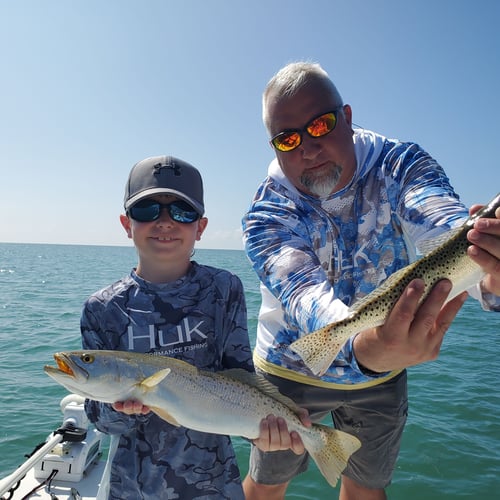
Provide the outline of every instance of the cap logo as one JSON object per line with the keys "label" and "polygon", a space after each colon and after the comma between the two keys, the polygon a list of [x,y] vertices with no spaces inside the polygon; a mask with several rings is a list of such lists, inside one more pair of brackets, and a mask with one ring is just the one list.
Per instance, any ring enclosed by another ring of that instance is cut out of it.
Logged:
{"label": "cap logo", "polygon": [[160,175],[161,173],[161,169],[163,168],[167,169],[171,169],[174,171],[174,175],[179,176],[181,175],[180,166],[179,166],[175,164],[166,164],[158,163],[153,166],[155,175]]}

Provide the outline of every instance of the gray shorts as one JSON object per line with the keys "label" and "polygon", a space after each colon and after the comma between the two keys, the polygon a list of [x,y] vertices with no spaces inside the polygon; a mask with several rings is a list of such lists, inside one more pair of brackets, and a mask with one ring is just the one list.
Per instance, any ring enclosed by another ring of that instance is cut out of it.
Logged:
{"label": "gray shorts", "polygon": [[[268,374],[262,373],[268,380],[278,387],[281,393],[291,398],[301,407],[308,409],[312,422],[320,422],[330,413],[336,428],[360,438],[362,447],[352,455],[343,474],[367,488],[380,489],[387,487],[390,483],[399,452],[402,435],[408,414],[407,375],[404,371],[395,377],[377,386],[358,390],[345,390],[327,389],[298,383]],[[297,455],[290,451],[264,452],[252,445],[250,457],[249,473],[253,480],[259,483],[271,485],[288,482],[297,475],[308,469],[309,454]]]}

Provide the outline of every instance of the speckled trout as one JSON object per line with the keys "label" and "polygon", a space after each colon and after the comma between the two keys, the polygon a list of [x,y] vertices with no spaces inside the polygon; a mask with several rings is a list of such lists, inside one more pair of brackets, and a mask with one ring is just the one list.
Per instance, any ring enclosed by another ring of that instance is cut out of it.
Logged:
{"label": "speckled trout", "polygon": [[470,244],[467,239],[467,233],[479,217],[494,218],[496,209],[500,206],[500,193],[490,203],[468,218],[463,225],[428,243],[424,251],[425,256],[391,275],[377,288],[369,294],[357,301],[349,308],[347,316],[340,321],[335,322],[302,337],[290,345],[291,349],[302,357],[303,361],[315,375],[323,375],[332,363],[347,340],[353,335],[364,330],[382,325],[391,310],[407,286],[413,279],[420,278],[425,282],[425,290],[420,302],[424,301],[435,284],[440,280],[446,278],[452,282],[452,289],[447,297],[448,301],[478,283],[484,275],[482,269],[471,259],[467,256],[467,249]]}
{"label": "speckled trout", "polygon": [[61,352],[53,354],[58,367],[45,366],[44,371],[56,381],[70,391],[90,399],[108,403],[133,399],[141,402],[166,421],[175,426],[182,426],[202,432],[240,436],[250,439],[258,438],[260,421],[271,413],[286,420],[289,430],[298,432],[307,450],[330,485],[334,487],[349,458],[362,445],[356,437],[324,425],[315,424],[310,428],[303,426],[297,415],[298,410],[295,404],[261,376],[241,369],[234,369],[214,373],[200,370],[186,362],[168,357],[120,351],[89,350],[85,351]]}

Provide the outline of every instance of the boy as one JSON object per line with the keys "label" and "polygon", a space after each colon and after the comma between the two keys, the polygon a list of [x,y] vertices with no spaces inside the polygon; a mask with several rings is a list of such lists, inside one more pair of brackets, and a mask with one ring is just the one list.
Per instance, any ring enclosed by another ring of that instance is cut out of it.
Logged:
{"label": "boy", "polygon": [[[238,277],[227,271],[199,264],[191,260],[195,243],[200,239],[207,225],[207,219],[204,214],[202,175],[191,165],[175,157],[159,156],[139,161],[131,170],[125,191],[125,214],[120,216],[121,224],[137,249],[138,263],[128,276],[93,294],[85,303],[81,320],[82,345],[84,349],[107,349],[142,352],[173,357],[186,361],[204,370],[217,371],[232,368],[243,368],[253,372],[252,356],[247,331],[246,308],[242,284]],[[95,423],[98,429],[111,435],[109,458],[97,498],[126,500],[171,498],[182,499],[243,499],[240,475],[230,437],[198,432],[182,427],[174,427],[135,401],[118,402],[112,405],[86,400],[86,410],[90,420]]]}

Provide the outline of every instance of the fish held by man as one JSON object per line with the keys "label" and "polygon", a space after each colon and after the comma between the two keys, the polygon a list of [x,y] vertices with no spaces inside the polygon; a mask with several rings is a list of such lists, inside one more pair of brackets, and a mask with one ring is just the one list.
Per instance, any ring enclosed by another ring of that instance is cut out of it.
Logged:
{"label": "fish held by man", "polygon": [[330,485],[334,487],[349,458],[362,445],[357,438],[346,433],[321,424],[314,424],[309,428],[303,425],[298,416],[298,408],[291,400],[280,394],[276,387],[257,374],[240,369],[234,369],[214,373],[201,370],[183,361],[168,357],[121,351],[88,350],[84,351],[60,352],[53,355],[58,367],[44,366],[45,373],[70,391],[90,399],[108,403],[130,400],[137,400],[172,425],[182,426],[203,432],[239,436],[251,439],[258,439],[261,420],[270,414],[285,418],[289,431],[296,431],[301,437],[305,447]]}
{"label": "fish held by man", "polygon": [[496,209],[500,206],[500,193],[490,203],[468,218],[464,224],[440,238],[428,243],[429,252],[423,257],[393,274],[377,288],[351,306],[346,317],[302,337],[291,344],[290,349],[299,355],[313,374],[320,376],[324,374],[335,359],[343,345],[351,336],[364,330],[382,325],[391,310],[407,286],[413,279],[420,278],[426,285],[420,302],[424,301],[435,284],[440,280],[445,278],[451,281],[452,289],[447,297],[448,301],[478,283],[485,274],[482,270],[467,254],[467,249],[470,244],[467,239],[467,234],[479,217],[494,218]]}

